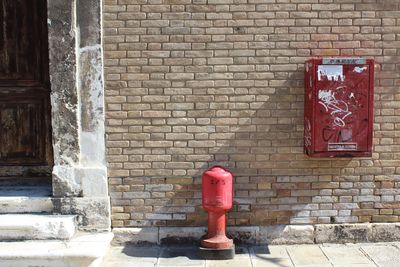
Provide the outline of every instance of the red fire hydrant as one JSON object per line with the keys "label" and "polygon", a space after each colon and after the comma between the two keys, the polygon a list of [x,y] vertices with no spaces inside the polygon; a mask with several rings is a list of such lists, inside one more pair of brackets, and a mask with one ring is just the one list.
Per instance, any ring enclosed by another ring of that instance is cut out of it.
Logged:
{"label": "red fire hydrant", "polygon": [[[201,241],[201,246],[206,249],[218,251],[225,251],[222,256],[222,258],[233,258],[234,252],[234,245],[232,239],[227,238],[226,233],[226,212],[232,208],[233,194],[233,174],[221,166],[214,166],[207,170],[202,177],[202,206],[208,213],[208,230],[207,235],[204,236]],[[218,256],[215,252],[213,258],[218,258]],[[226,251],[230,252],[227,255]]]}

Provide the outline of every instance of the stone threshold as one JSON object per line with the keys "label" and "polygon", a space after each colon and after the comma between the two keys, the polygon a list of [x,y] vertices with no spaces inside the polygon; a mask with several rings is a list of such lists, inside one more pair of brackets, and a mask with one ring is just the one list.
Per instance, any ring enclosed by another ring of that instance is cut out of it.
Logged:
{"label": "stone threshold", "polygon": [[[234,239],[236,244],[246,244],[250,245],[267,244],[310,244],[333,243],[347,243],[390,242],[400,241],[400,223],[360,223],[358,224],[328,224],[306,225],[283,225],[261,226],[240,226],[228,227],[227,234]],[[207,231],[206,227],[147,227],[143,228],[113,228],[114,238],[112,244],[116,246],[130,243],[143,245],[148,244],[155,244],[159,245],[170,244],[189,243],[196,244]]]}

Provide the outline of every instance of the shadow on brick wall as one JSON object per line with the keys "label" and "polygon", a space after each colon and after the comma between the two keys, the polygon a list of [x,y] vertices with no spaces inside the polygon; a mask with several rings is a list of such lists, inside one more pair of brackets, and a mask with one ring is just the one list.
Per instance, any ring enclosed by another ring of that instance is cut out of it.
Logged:
{"label": "shadow on brick wall", "polygon": [[[201,206],[201,175],[208,168],[215,165],[221,165],[232,171],[235,177],[234,184],[234,205],[228,220],[228,225],[253,225],[326,223],[350,221],[355,219],[351,214],[351,209],[358,208],[357,204],[352,203],[351,197],[359,194],[360,188],[342,188],[339,182],[360,182],[360,175],[351,175],[354,166],[359,166],[360,161],[347,158],[335,159],[312,159],[303,154],[303,68],[290,72],[280,72],[275,75],[281,79],[269,81],[276,87],[235,88],[228,97],[229,101],[224,103],[210,102],[202,106],[215,111],[216,116],[211,118],[210,124],[206,126],[209,131],[206,141],[197,140],[193,142],[194,155],[178,155],[182,162],[195,161],[195,169],[187,169],[188,177],[182,177],[158,179],[149,179],[156,185],[146,184],[144,190],[150,190],[152,199],[148,199],[149,204],[153,205],[154,209],[148,219],[154,220],[155,225],[176,226],[205,226],[207,217]],[[161,200],[160,206],[156,205],[157,192],[164,198],[164,193],[160,193],[161,188],[165,189],[165,198]],[[199,159],[208,159],[202,163]],[[223,113],[223,118],[217,115]]]}

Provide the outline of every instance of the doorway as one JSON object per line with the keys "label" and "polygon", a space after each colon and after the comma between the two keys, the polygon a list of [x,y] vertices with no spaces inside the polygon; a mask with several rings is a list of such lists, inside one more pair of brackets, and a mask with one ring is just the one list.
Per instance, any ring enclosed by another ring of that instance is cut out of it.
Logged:
{"label": "doorway", "polygon": [[53,162],[51,131],[50,90],[47,21],[47,0],[1,0],[0,9],[0,130],[0,185],[16,185],[27,184],[32,185],[51,184],[51,173]]}

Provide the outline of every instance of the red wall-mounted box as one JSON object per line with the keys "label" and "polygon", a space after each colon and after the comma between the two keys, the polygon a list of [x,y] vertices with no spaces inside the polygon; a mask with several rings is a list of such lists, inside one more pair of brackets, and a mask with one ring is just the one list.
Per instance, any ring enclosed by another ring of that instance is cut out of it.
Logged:
{"label": "red wall-mounted box", "polygon": [[305,62],[305,75],[304,146],[305,153],[312,157],[368,157],[372,155],[373,123],[374,67],[373,59],[355,58],[313,58]]}

